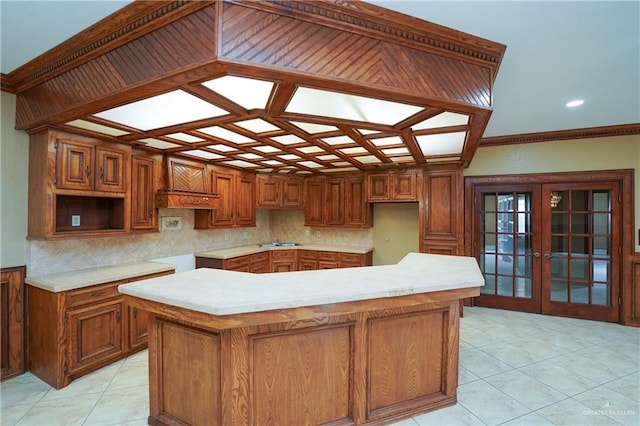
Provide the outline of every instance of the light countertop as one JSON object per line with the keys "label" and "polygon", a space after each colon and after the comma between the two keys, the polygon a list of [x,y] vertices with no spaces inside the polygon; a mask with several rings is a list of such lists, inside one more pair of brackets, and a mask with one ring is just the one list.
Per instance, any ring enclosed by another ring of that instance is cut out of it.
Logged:
{"label": "light countertop", "polygon": [[200,252],[195,253],[195,257],[201,257],[217,259],[228,259],[267,251],[282,250],[301,250],[324,251],[349,253],[360,254],[365,254],[373,251],[374,247],[364,246],[337,246],[314,244],[293,246],[289,247],[261,247],[257,244],[249,245],[217,250]]}
{"label": "light countertop", "polygon": [[88,268],[73,271],[51,274],[35,276],[27,276],[24,283],[52,292],[60,292],[100,284],[122,280],[147,275],[171,271],[175,270],[175,265],[166,263],[147,261],[132,263],[100,267]]}
{"label": "light countertop", "polygon": [[260,274],[255,274],[204,268],[163,277],[145,280],[119,286],[119,291],[128,295],[183,308],[215,315],[224,315],[353,301],[482,286],[484,280],[475,258],[415,253],[410,253],[396,265]]}

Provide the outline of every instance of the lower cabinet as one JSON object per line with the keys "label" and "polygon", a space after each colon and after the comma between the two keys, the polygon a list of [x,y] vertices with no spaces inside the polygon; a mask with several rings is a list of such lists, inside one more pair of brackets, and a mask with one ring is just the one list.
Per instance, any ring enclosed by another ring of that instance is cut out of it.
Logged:
{"label": "lower cabinet", "polygon": [[65,387],[73,380],[116,360],[123,358],[147,346],[147,327],[148,313],[124,304],[122,295],[116,290],[119,285],[135,281],[173,273],[169,272],[143,276],[56,293],[32,286],[27,286],[27,313],[29,328],[28,340],[29,348],[29,371],[57,389]]}
{"label": "lower cabinet", "polygon": [[288,272],[297,270],[297,255],[296,250],[276,250],[271,252],[271,272]]}
{"label": "lower cabinet", "polygon": [[25,266],[12,268],[2,268],[0,282],[0,319],[1,323],[0,334],[1,343],[0,362],[0,378],[4,380],[23,373],[25,366],[25,337],[24,314],[24,296],[23,285],[25,274]]}

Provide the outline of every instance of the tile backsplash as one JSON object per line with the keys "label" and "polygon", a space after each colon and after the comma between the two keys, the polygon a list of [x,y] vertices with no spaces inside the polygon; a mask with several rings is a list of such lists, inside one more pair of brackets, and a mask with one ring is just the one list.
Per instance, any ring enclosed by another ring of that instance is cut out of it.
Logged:
{"label": "tile backsplash", "polygon": [[194,211],[186,209],[160,209],[160,217],[181,217],[181,229],[164,230],[158,233],[133,234],[113,237],[85,238],[46,241],[36,240],[27,241],[25,258],[27,265],[27,275],[33,276],[122,263],[127,263],[174,256],[271,241],[277,239],[281,241],[294,241],[303,244],[322,244],[346,246],[373,246],[373,233],[371,228],[361,229],[313,227],[304,227],[304,212],[300,210],[268,210],[258,209],[256,216],[256,227],[246,228],[233,228],[214,230],[194,230]]}

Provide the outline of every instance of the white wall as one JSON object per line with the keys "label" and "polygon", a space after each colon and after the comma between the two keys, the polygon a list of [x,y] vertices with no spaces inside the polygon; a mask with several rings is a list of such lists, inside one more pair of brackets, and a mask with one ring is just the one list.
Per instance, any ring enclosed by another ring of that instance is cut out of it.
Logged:
{"label": "white wall", "polygon": [[28,158],[29,140],[27,133],[14,130],[15,116],[15,106],[16,96],[1,91],[1,98],[0,109],[1,113],[0,132],[0,267],[9,267],[25,265],[25,238],[27,231]]}
{"label": "white wall", "polygon": [[464,172],[465,176],[544,173],[559,172],[601,170],[635,169],[634,189],[634,202],[635,216],[634,235],[636,239],[635,251],[640,253],[640,247],[637,234],[640,227],[640,135],[625,136],[533,143],[487,147],[482,147],[478,149],[469,167]]}

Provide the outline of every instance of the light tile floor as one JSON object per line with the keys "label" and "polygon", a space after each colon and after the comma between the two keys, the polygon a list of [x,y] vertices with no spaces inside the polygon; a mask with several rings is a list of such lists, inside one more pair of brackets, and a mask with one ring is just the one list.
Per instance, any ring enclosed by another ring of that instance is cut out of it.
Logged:
{"label": "light tile floor", "polygon": [[[439,425],[635,425],[640,425],[640,329],[613,324],[466,306],[461,322],[460,367],[457,405],[400,422],[396,426]],[[55,390],[29,373],[3,382],[0,387],[1,410],[0,425],[146,425],[149,407],[146,351],[114,363],[96,372],[76,380],[64,389]]]}

